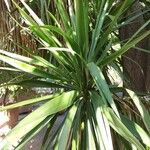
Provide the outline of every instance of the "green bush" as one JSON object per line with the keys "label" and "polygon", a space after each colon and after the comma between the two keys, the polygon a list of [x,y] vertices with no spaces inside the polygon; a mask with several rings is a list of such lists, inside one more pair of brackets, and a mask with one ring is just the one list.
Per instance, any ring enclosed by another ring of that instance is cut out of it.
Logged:
{"label": "green bush", "polygon": [[[149,21],[144,24],[123,46],[116,49],[112,48],[116,43],[120,45],[120,41],[118,40],[116,35],[120,27],[137,18],[135,16],[121,23],[122,16],[135,0],[114,1],[110,0],[80,0],[72,1],[68,0],[69,5],[61,0],[52,1],[55,9],[52,13],[47,10],[46,13],[50,18],[52,24],[44,24],[41,20],[23,0],[20,0],[24,7],[23,9],[14,2],[24,20],[28,26],[23,28],[28,32],[32,32],[35,38],[39,41],[41,46],[38,50],[45,50],[49,56],[45,59],[32,53],[32,50],[23,48],[30,54],[31,58],[21,56],[16,54],[8,53],[4,51],[0,51],[0,59],[19,70],[33,75],[32,79],[20,81],[12,84],[33,87],[41,87],[62,88],[61,92],[56,92],[53,94],[20,102],[0,108],[1,111],[27,105],[43,101],[47,102],[34,111],[16,125],[12,130],[5,138],[2,142],[1,149],[6,150],[13,146],[17,149],[21,149],[25,144],[28,141],[42,129],[46,127],[47,129],[41,149],[49,149],[51,145],[55,149],[88,149],[92,150],[97,149],[116,149],[116,145],[112,143],[116,140],[123,145],[125,149],[131,148],[135,148],[143,150],[150,147],[150,116],[145,107],[133,91],[124,89],[131,97],[132,101],[139,111],[139,114],[145,126],[144,130],[136,123],[129,118],[120,108],[116,97],[118,92],[122,92],[123,87],[121,88],[114,86],[109,80],[107,72],[109,66],[113,66],[118,67],[119,57],[143,39],[150,34],[150,31],[143,32],[143,30],[149,23]],[[60,128],[58,128],[52,138],[50,133],[60,114],[64,114],[64,119],[61,124]],[[117,138],[119,134],[122,138]]]}

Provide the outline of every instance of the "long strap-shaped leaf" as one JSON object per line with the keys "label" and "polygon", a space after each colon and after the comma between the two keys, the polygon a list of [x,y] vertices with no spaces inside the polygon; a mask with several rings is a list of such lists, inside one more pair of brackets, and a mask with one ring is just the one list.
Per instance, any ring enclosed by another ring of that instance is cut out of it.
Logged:
{"label": "long strap-shaped leaf", "polygon": [[34,128],[47,117],[53,114],[63,110],[69,107],[74,101],[77,95],[77,92],[75,91],[69,91],[71,92],[66,92],[55,98],[46,103],[42,106],[33,112],[24,119],[14,128],[12,130],[5,138],[0,144],[0,149],[4,150],[9,149],[9,147],[17,143],[20,139]]}
{"label": "long strap-shaped leaf", "polygon": [[108,108],[107,107],[104,111],[104,113],[109,122],[110,126],[118,133],[127,140],[131,143],[135,145],[137,148],[137,149],[141,150],[145,150],[145,148],[143,146],[137,139],[130,131],[122,122],[120,119],[121,118],[118,118],[112,109]]}
{"label": "long strap-shaped leaf", "polygon": [[15,103],[10,105],[4,106],[0,106],[0,111],[3,111],[13,109],[15,108],[24,106],[36,103],[43,101],[50,100],[60,95],[60,93],[58,94],[54,94],[43,96],[42,97],[34,98],[30,99]]}
{"label": "long strap-shaped leaf", "polygon": [[143,104],[139,99],[137,95],[132,91],[128,89],[126,89],[127,92],[133,101],[135,105],[139,111],[143,120],[144,123],[150,135],[150,116],[149,112],[148,112]]}
{"label": "long strap-shaped leaf", "polygon": [[142,34],[142,35],[129,42],[128,42],[119,50],[113,53],[107,57],[103,59],[100,63],[101,66],[104,66],[108,64],[109,63],[110,63],[118,57],[125,53],[127,51],[131,48],[133,47],[138,43],[149,35],[150,35],[150,30],[145,32]]}
{"label": "long strap-shaped leaf", "polygon": [[[37,24],[41,25],[45,25],[44,24],[42,21],[35,13],[25,2],[24,0],[20,0],[22,4],[23,4],[26,9],[34,19],[37,23]],[[14,4],[17,5],[18,8],[20,8],[16,3]]]}
{"label": "long strap-shaped leaf", "polygon": [[108,39],[107,39],[109,34],[111,34],[111,33],[114,29],[116,26],[117,22],[119,18],[125,11],[134,1],[135,0],[129,0],[131,1],[127,0],[123,0],[125,1],[120,1],[120,4],[117,6],[120,6],[116,9],[118,9],[114,16],[113,17],[113,18],[104,34],[103,35],[99,43],[98,44],[97,48],[99,48],[97,50],[101,47],[106,43],[107,43]]}
{"label": "long strap-shaped leaf", "polygon": [[101,5],[96,21],[96,25],[94,31],[93,29],[92,41],[90,49],[89,57],[90,59],[90,61],[93,56],[94,55],[96,55],[93,53],[96,53],[95,50],[97,43],[99,39],[100,33],[102,29],[102,24],[103,26],[104,20],[107,12],[108,6],[108,2],[109,4],[108,0],[107,1],[103,1],[102,0]]}
{"label": "long strap-shaped leaf", "polygon": [[33,66],[21,61],[17,60],[14,59],[0,54],[0,60],[1,60],[16,68],[26,72],[40,77],[47,78],[55,79],[55,76],[48,73],[37,68],[38,67]]}
{"label": "long strap-shaped leaf", "polygon": [[82,55],[86,57],[85,55],[87,55],[87,52],[89,48],[88,43],[89,45],[88,41],[89,43],[88,34],[89,31],[88,27],[89,29],[88,24],[88,0],[76,0],[75,3],[76,8],[75,6],[76,20],[76,26],[77,38],[80,49]]}
{"label": "long strap-shaped leaf", "polygon": [[31,87],[29,88],[33,87],[37,87],[40,88],[38,87],[53,88],[69,88],[67,89],[71,88],[71,87],[64,84],[56,83],[55,83],[48,81],[34,80],[35,79],[31,80],[33,79],[29,80],[24,80],[17,82],[8,83],[7,85],[7,83],[2,85],[0,85],[0,87],[6,87],[10,85],[10,86],[13,85],[18,85],[24,87],[24,86],[27,87]]}
{"label": "long strap-shaped leaf", "polygon": [[51,45],[56,46],[56,42],[59,45],[60,44],[57,38],[56,40],[56,37],[52,36],[52,34],[51,33],[44,30],[40,29],[38,25],[44,25],[44,24],[41,20],[33,11],[23,0],[21,0],[21,2],[29,13],[30,15],[27,14],[18,4],[13,1],[15,0],[12,0],[16,7],[19,11],[22,16],[25,20],[28,25],[30,26],[34,26],[38,27],[34,29],[34,32],[43,40],[42,42],[48,46],[49,45]]}
{"label": "long strap-shaped leaf", "polygon": [[41,131],[52,119],[52,116],[50,116],[46,118],[39,124],[33,129],[28,133],[27,134],[15,149],[16,150],[22,150],[24,146],[25,146],[28,141],[29,141]]}
{"label": "long strap-shaped leaf", "polygon": [[131,133],[146,145],[149,147],[150,147],[150,135],[149,135],[137,124],[129,119],[125,116],[124,115],[120,115],[121,119],[121,120],[125,126],[129,129]]}
{"label": "long strap-shaped leaf", "polygon": [[[11,58],[27,63],[33,65],[40,66],[52,69],[54,73],[58,75],[55,75],[58,77],[60,73],[61,70],[49,62],[43,58],[39,56],[37,56],[30,54],[32,57],[32,58],[27,57],[17,54],[3,50],[0,49],[0,53],[10,57]],[[4,67],[0,67],[0,70],[8,70],[15,71],[19,71],[21,70],[17,70],[12,68]],[[23,48],[24,50],[24,48],[19,45],[19,47]],[[62,71],[61,74],[63,74]],[[61,75],[64,76],[66,75]],[[18,44],[17,45],[18,47]],[[62,80],[62,77],[61,78]]]}
{"label": "long strap-shaped leaf", "polygon": [[81,145],[81,139],[80,141],[81,135],[80,136],[81,132],[81,120],[82,116],[81,118],[82,114],[81,116],[82,111],[81,113],[83,105],[83,101],[81,101],[78,107],[78,110],[77,110],[75,118],[73,123],[72,136],[72,141],[71,150],[76,150],[74,149],[79,150]]}
{"label": "long strap-shaped leaf", "polygon": [[61,0],[57,0],[55,1],[56,5],[56,6],[59,12],[60,16],[65,28],[65,32],[66,31],[69,29],[71,28],[69,28],[70,24],[70,21],[67,10],[66,10],[64,6],[64,2]]}
{"label": "long strap-shaped leaf", "polygon": [[15,59],[25,62],[37,65],[45,67],[41,62],[31,58],[16,54],[17,53],[13,53],[0,49],[0,53],[8,56]]}
{"label": "long strap-shaped leaf", "polygon": [[[5,55],[14,59],[16,59],[20,61],[24,62],[38,66],[47,67],[55,69],[57,69],[54,65],[42,58],[42,57],[30,54],[32,58],[31,58],[24,56],[14,53],[10,52],[0,49],[0,53]],[[19,46],[21,45],[15,44],[18,46],[23,49],[25,49],[25,51],[29,51],[23,47]]]}
{"label": "long strap-shaped leaf", "polygon": [[98,134],[99,138],[99,141],[100,139],[101,143],[100,145],[101,149],[108,150],[112,150],[113,148],[112,140],[111,135],[110,129],[107,119],[104,118],[104,114],[102,112],[103,107],[105,107],[105,105],[102,100],[102,99],[96,92],[92,92],[91,94],[91,98],[94,110],[96,117],[98,131],[99,135]]}
{"label": "long strap-shaped leaf", "polygon": [[73,126],[72,122],[73,124],[74,119],[78,106],[78,104],[77,104],[73,106],[72,107],[69,111],[65,119],[65,121],[58,136],[58,137],[55,148],[53,149],[58,150],[66,150],[68,146],[67,145],[68,142],[70,137],[71,127]]}
{"label": "long strap-shaped leaf", "polygon": [[107,103],[108,102],[115,112],[119,117],[119,114],[117,108],[113,99],[107,83],[103,75],[103,74],[98,66],[93,63],[89,63],[88,66],[89,69],[92,76],[99,91],[102,96],[104,96],[107,101],[104,101],[104,102],[107,106]]}
{"label": "long strap-shaped leaf", "polygon": [[89,150],[96,150],[95,138],[94,137],[94,132],[92,124],[91,119],[87,119],[86,122],[85,126],[86,124],[86,133],[84,138],[86,139],[86,149]]}

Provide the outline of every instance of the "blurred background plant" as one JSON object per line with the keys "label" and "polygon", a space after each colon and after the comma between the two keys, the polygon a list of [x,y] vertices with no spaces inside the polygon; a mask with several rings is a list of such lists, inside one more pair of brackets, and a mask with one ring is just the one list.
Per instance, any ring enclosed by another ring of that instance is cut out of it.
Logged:
{"label": "blurred background plant", "polygon": [[[5,0],[9,12],[6,14],[13,20],[14,26],[9,28],[9,31],[17,31],[13,34],[7,31],[11,36],[7,40],[11,41],[13,46],[9,47],[8,52],[1,50],[0,59],[4,63],[10,64],[14,68],[8,68],[4,67],[0,69],[20,71],[16,80],[10,83],[6,83],[5,86],[14,85],[31,88],[36,87],[44,87],[61,89],[61,91],[55,91],[54,94],[20,102],[0,108],[1,111],[31,104],[46,100],[46,103],[22,120],[6,137],[2,142],[1,148],[5,150],[12,146],[16,149],[21,149],[25,144],[28,141],[43,128],[47,126],[47,129],[41,149],[48,149],[50,145],[57,149],[114,149],[149,149],[150,137],[149,138],[150,130],[150,117],[147,111],[149,104],[143,96],[147,95],[148,90],[143,86],[149,79],[147,74],[143,80],[143,68],[148,62],[148,55],[142,59],[144,54],[140,52],[140,57],[131,57],[131,53],[123,55],[125,52],[134,48],[134,54],[138,54],[137,50],[148,52],[149,47],[146,43],[142,48],[138,43],[143,40],[147,42],[150,33],[149,26],[149,1],[136,1],[132,0],[118,1],[107,0],[103,1],[91,0],[80,0],[74,1],[68,0],[64,1],[58,0],[54,1],[50,0],[36,0],[24,2],[23,0],[17,1],[13,1],[14,5],[11,11],[10,2]],[[57,121],[57,119],[60,115],[60,111],[65,116],[60,126],[52,137],[50,133],[53,126]],[[137,24],[136,20],[140,20],[134,31],[130,30],[131,25]],[[136,65],[130,69],[129,60]],[[17,18],[13,17],[13,12],[17,13]],[[2,49],[7,49],[8,41]],[[20,128],[25,128],[24,132],[20,132]],[[19,77],[22,73],[25,78]],[[135,71],[138,64],[138,72]],[[123,85],[130,89],[126,90]],[[140,95],[140,100],[136,95]]]}

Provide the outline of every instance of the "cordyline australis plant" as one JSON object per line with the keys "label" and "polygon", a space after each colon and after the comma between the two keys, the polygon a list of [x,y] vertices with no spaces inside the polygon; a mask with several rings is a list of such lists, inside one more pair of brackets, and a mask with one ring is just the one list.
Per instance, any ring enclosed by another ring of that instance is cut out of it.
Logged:
{"label": "cordyline australis plant", "polygon": [[[45,25],[42,21],[23,0],[19,0],[25,8],[21,8],[14,2],[23,18],[28,25],[25,29],[33,33],[41,44],[41,48],[49,51],[55,62],[44,59],[39,56],[33,54],[31,50],[24,49],[30,53],[31,58],[0,50],[0,60],[5,62],[16,68],[15,71],[23,71],[34,76],[28,80],[24,80],[13,84],[32,87],[41,87],[62,88],[61,92],[57,92],[53,94],[41,97],[20,102],[0,108],[1,112],[2,111],[43,101],[46,101],[43,105],[31,113],[17,124],[1,143],[1,149],[8,150],[10,146],[16,149],[22,149],[26,142],[28,141],[42,129],[46,127],[46,133],[41,148],[42,150],[51,149],[60,149],[64,150],[69,149],[88,149],[92,150],[96,149],[111,150],[116,148],[113,142],[118,135],[124,138],[117,138],[118,141],[123,144],[125,149],[128,148],[132,149],[136,148],[142,150],[150,148],[150,116],[142,103],[133,91],[129,90],[125,90],[131,98],[131,100],[135,105],[144,124],[144,129],[134,122],[126,115],[119,110],[118,104],[115,98],[115,89],[108,80],[106,72],[109,65],[117,62],[119,57],[128,50],[150,34],[150,31],[143,32],[144,27],[148,25],[148,21],[121,47],[117,50],[113,50],[114,38],[120,26],[127,24],[139,15],[133,17],[128,20],[124,20],[124,23],[120,23],[122,15],[135,0],[125,0],[120,2],[111,0],[78,0],[74,1],[68,0],[67,5],[61,0],[55,0],[53,3],[56,9],[54,14],[47,12],[53,24],[49,25]],[[51,130],[62,112],[64,114],[64,118],[59,127],[55,131],[52,135]]]}

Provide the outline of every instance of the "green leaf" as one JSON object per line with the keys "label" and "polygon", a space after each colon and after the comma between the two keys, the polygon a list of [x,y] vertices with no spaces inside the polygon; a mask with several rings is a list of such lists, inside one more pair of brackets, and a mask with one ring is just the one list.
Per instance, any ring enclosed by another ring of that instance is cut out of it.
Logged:
{"label": "green leaf", "polygon": [[89,29],[88,24],[89,24],[88,19],[88,0],[76,0],[75,4],[76,22],[76,28],[77,38],[78,44],[80,48],[80,53],[85,59],[87,56],[87,52],[89,49],[89,44],[88,46],[89,42],[88,35],[89,30],[88,27]]}
{"label": "green leaf", "polygon": [[11,148],[9,147],[15,144],[25,135],[33,129],[39,124],[47,117],[51,115],[61,111],[67,108],[71,105],[72,105],[77,95],[77,92],[75,91],[69,91],[71,92],[66,92],[55,98],[49,101],[43,105],[39,108],[34,111],[26,117],[21,121],[20,120],[19,124],[14,127],[11,131],[4,139],[1,143],[0,148],[0,149],[5,150]]}
{"label": "green leaf", "polygon": [[60,126],[56,128],[58,129],[56,131],[54,131],[55,133],[54,132],[52,136],[52,132],[54,129],[53,126],[54,128],[55,124],[58,120],[57,120],[59,116],[59,114],[56,114],[51,120],[48,125],[45,133],[41,147],[41,150],[46,150],[49,144],[52,143],[51,139],[55,140],[54,139],[53,137],[55,136],[53,135],[57,133],[57,131]]}
{"label": "green leaf", "polygon": [[38,67],[33,66],[21,61],[17,60],[14,59],[6,56],[0,55],[0,60],[1,60],[16,68],[28,73],[41,77],[55,79],[57,78],[55,76],[48,73],[37,68]]}
{"label": "green leaf", "polygon": [[78,107],[78,111],[77,109],[76,115],[74,119],[72,131],[72,140],[71,149],[74,150],[74,149],[78,150],[81,148],[78,148],[82,145],[79,143],[81,143],[80,139],[81,129],[81,117],[82,119],[81,115],[82,111],[81,113],[83,105],[83,101],[81,101]]}
{"label": "green leaf", "polygon": [[55,83],[57,82],[53,83],[55,82],[46,81],[31,79],[29,80],[24,80],[19,82],[4,84],[4,86],[11,85],[16,85],[28,87],[39,87],[43,88],[41,87],[50,88],[67,88],[68,89],[72,87],[65,85],[67,84],[61,83]]}
{"label": "green leaf", "polygon": [[96,150],[96,145],[94,136],[94,132],[91,121],[90,119],[87,119],[86,126],[86,135],[84,136],[87,136],[83,138],[86,139],[86,149],[89,150]]}
{"label": "green leaf", "polygon": [[110,126],[118,133],[128,141],[133,144],[137,147],[137,149],[141,150],[145,150],[145,148],[143,146],[138,140],[123,123],[120,119],[120,118],[117,117],[115,113],[114,113],[112,109],[108,108],[107,107],[104,111],[104,113],[109,122]]}
{"label": "green leaf", "polygon": [[76,54],[75,53],[72,49],[67,48],[63,48],[62,46],[62,48],[58,47],[45,47],[43,48],[39,48],[41,49],[45,49],[51,52],[58,51],[63,51],[68,52],[72,54]]}
{"label": "green leaf", "polygon": [[67,114],[64,122],[60,132],[58,136],[58,138],[54,149],[57,150],[66,150],[68,146],[67,143],[68,145],[69,138],[71,138],[71,132],[73,124],[72,124],[74,120],[75,115],[78,107],[78,104],[77,104],[73,106],[72,106]]}
{"label": "green leaf", "polygon": [[27,14],[24,10],[20,8],[18,4],[13,0],[12,1],[16,7],[19,11],[21,15],[22,15],[25,20],[27,24],[32,25],[36,25],[37,23],[33,20],[31,16],[27,15]]}
{"label": "green leaf", "polygon": [[141,48],[139,47],[135,47],[133,48],[143,52],[148,53],[150,53],[150,50]]}
{"label": "green leaf", "polygon": [[53,70],[57,70],[58,72],[58,68],[51,63],[49,62],[45,59],[39,56],[33,55],[31,56],[37,61],[41,63],[43,64],[41,65],[48,67],[48,68],[52,68]]}
{"label": "green leaf", "polygon": [[36,103],[43,101],[50,100],[60,95],[60,93],[56,94],[53,94],[40,97],[26,100],[19,102],[9,105],[5,106],[0,106],[0,111],[6,111],[4,110],[14,109],[15,108],[24,106]]}
{"label": "green leaf", "polygon": [[[55,33],[55,32],[61,36],[63,37],[64,41],[68,47],[69,49],[71,47],[75,52],[79,53],[80,51],[79,45],[77,43],[72,37],[65,32],[63,30],[60,26],[58,29],[58,27],[50,25],[43,25],[45,26],[40,26],[40,28],[44,28],[51,31]],[[36,27],[37,26],[32,26],[32,28]]]}
{"label": "green leaf", "polygon": [[[150,24],[150,20],[148,20],[148,21],[144,23],[145,24],[141,26],[133,35],[127,42],[126,44],[133,40],[136,36],[137,37],[138,34]],[[150,31],[149,34],[147,36],[150,34]],[[145,33],[146,33],[146,32],[145,31]]]}
{"label": "green leaf", "polygon": [[[20,0],[20,1],[26,9],[30,14],[32,17],[33,19],[34,17],[34,21],[35,20],[37,24],[41,25],[45,25],[44,24],[42,21],[30,7],[26,4],[24,0]],[[18,7],[20,8],[19,5]]]}
{"label": "green leaf", "polygon": [[13,1],[13,2],[18,9],[20,13],[25,20],[28,25],[32,27],[32,26],[36,26],[36,28],[32,28],[35,30],[33,30],[38,36],[39,37],[41,38],[41,42],[47,46],[52,45],[52,46],[61,45],[57,38],[53,36],[53,34],[48,31],[44,30],[43,30],[38,26],[44,25],[44,24],[41,20],[33,11],[25,2],[21,0],[21,2],[29,13],[30,15],[27,14],[18,4]]}
{"label": "green leaf", "polygon": [[54,21],[56,25],[60,28],[61,26],[57,20],[57,19],[51,12],[47,10],[48,16]]}
{"label": "green leaf", "polygon": [[23,137],[23,139],[15,149],[16,150],[22,150],[23,148],[27,143],[28,142],[42,130],[51,120],[53,118],[50,116],[45,119],[39,124],[29,132],[24,136],[26,137]]}
{"label": "green leaf", "polygon": [[22,71],[14,68],[8,67],[0,67],[0,70],[10,71],[17,72],[22,72]]}
{"label": "green leaf", "polygon": [[92,41],[89,54],[89,61],[91,61],[93,56],[94,56],[96,52],[95,53],[95,49],[97,45],[97,43],[99,39],[100,34],[102,30],[102,28],[106,14],[107,12],[109,0],[105,1],[103,1],[102,0],[101,5],[96,21],[95,29],[93,30]]}
{"label": "green leaf", "polygon": [[110,63],[118,57],[125,53],[126,51],[133,47],[138,43],[149,35],[150,35],[150,31],[147,31],[145,32],[140,36],[129,42],[126,43],[126,45],[125,43],[121,49],[113,53],[102,60],[99,65],[102,66],[108,65]]}
{"label": "green leaf", "polygon": [[142,118],[147,130],[148,130],[148,131],[150,135],[150,114],[149,113],[141,101],[135,93],[135,92],[132,91],[128,89],[126,89],[127,92],[133,101],[135,105],[140,113]]}
{"label": "green leaf", "polygon": [[147,134],[139,125],[134,122],[130,120],[125,116],[124,115],[120,115],[121,119],[121,120],[125,126],[129,129],[131,133],[146,145],[150,147],[150,135]]}
{"label": "green leaf", "polygon": [[126,20],[120,24],[119,24],[117,28],[121,28],[120,27],[132,24],[133,22],[134,21],[139,17],[145,14],[150,11],[150,9],[148,9],[143,11],[139,13],[137,13],[137,14],[130,17]]}
{"label": "green leaf", "polygon": [[3,50],[0,49],[0,53],[10,57],[14,59],[19,60],[23,62],[26,62],[30,64],[41,66],[45,67],[47,66],[42,63],[42,62],[32,58],[27,57],[20,55],[10,52]]}
{"label": "green leaf", "polygon": [[[99,67],[92,62],[93,63],[89,63],[88,66],[88,68],[91,74],[98,89],[101,95],[105,97],[106,98],[104,99],[103,99],[104,101],[103,101],[106,106],[108,101],[109,105],[110,103],[110,105],[118,116],[119,116],[119,113],[116,106],[114,101],[112,97],[112,95],[110,91],[107,83],[104,77],[102,72],[101,71]],[[105,101],[105,99],[107,100],[107,102]]]}
{"label": "green leaf", "polygon": [[114,30],[115,29],[116,31],[116,26],[118,22],[118,21],[121,17],[121,16],[127,9],[127,8],[131,6],[134,1],[135,0],[129,0],[131,1],[127,0],[123,0],[125,1],[119,1],[119,4],[115,5],[118,7],[114,8],[116,7],[109,7],[115,9],[116,12],[113,17],[111,22],[109,23],[107,23],[107,29],[103,34],[103,35],[100,40],[97,47],[97,52],[98,50],[98,49],[103,47],[105,43],[106,44],[108,42],[108,38],[109,34],[111,34]]}
{"label": "green leaf", "polygon": [[63,1],[59,0],[56,0],[55,4],[56,2],[56,6],[58,10],[61,17],[61,19],[64,25],[65,29],[66,32],[69,28],[70,29],[69,25],[70,27],[70,21],[67,10],[65,9]]}
{"label": "green leaf", "polygon": [[106,150],[111,150],[113,149],[113,145],[112,140],[110,129],[107,119],[105,119],[104,115],[102,109],[103,111],[103,107],[105,107],[104,103],[103,103],[102,99],[96,92],[92,91],[91,94],[91,101],[93,105],[94,113],[96,114],[94,114],[96,118],[97,126],[96,125],[98,132],[99,135],[98,135],[100,143],[100,147]]}

